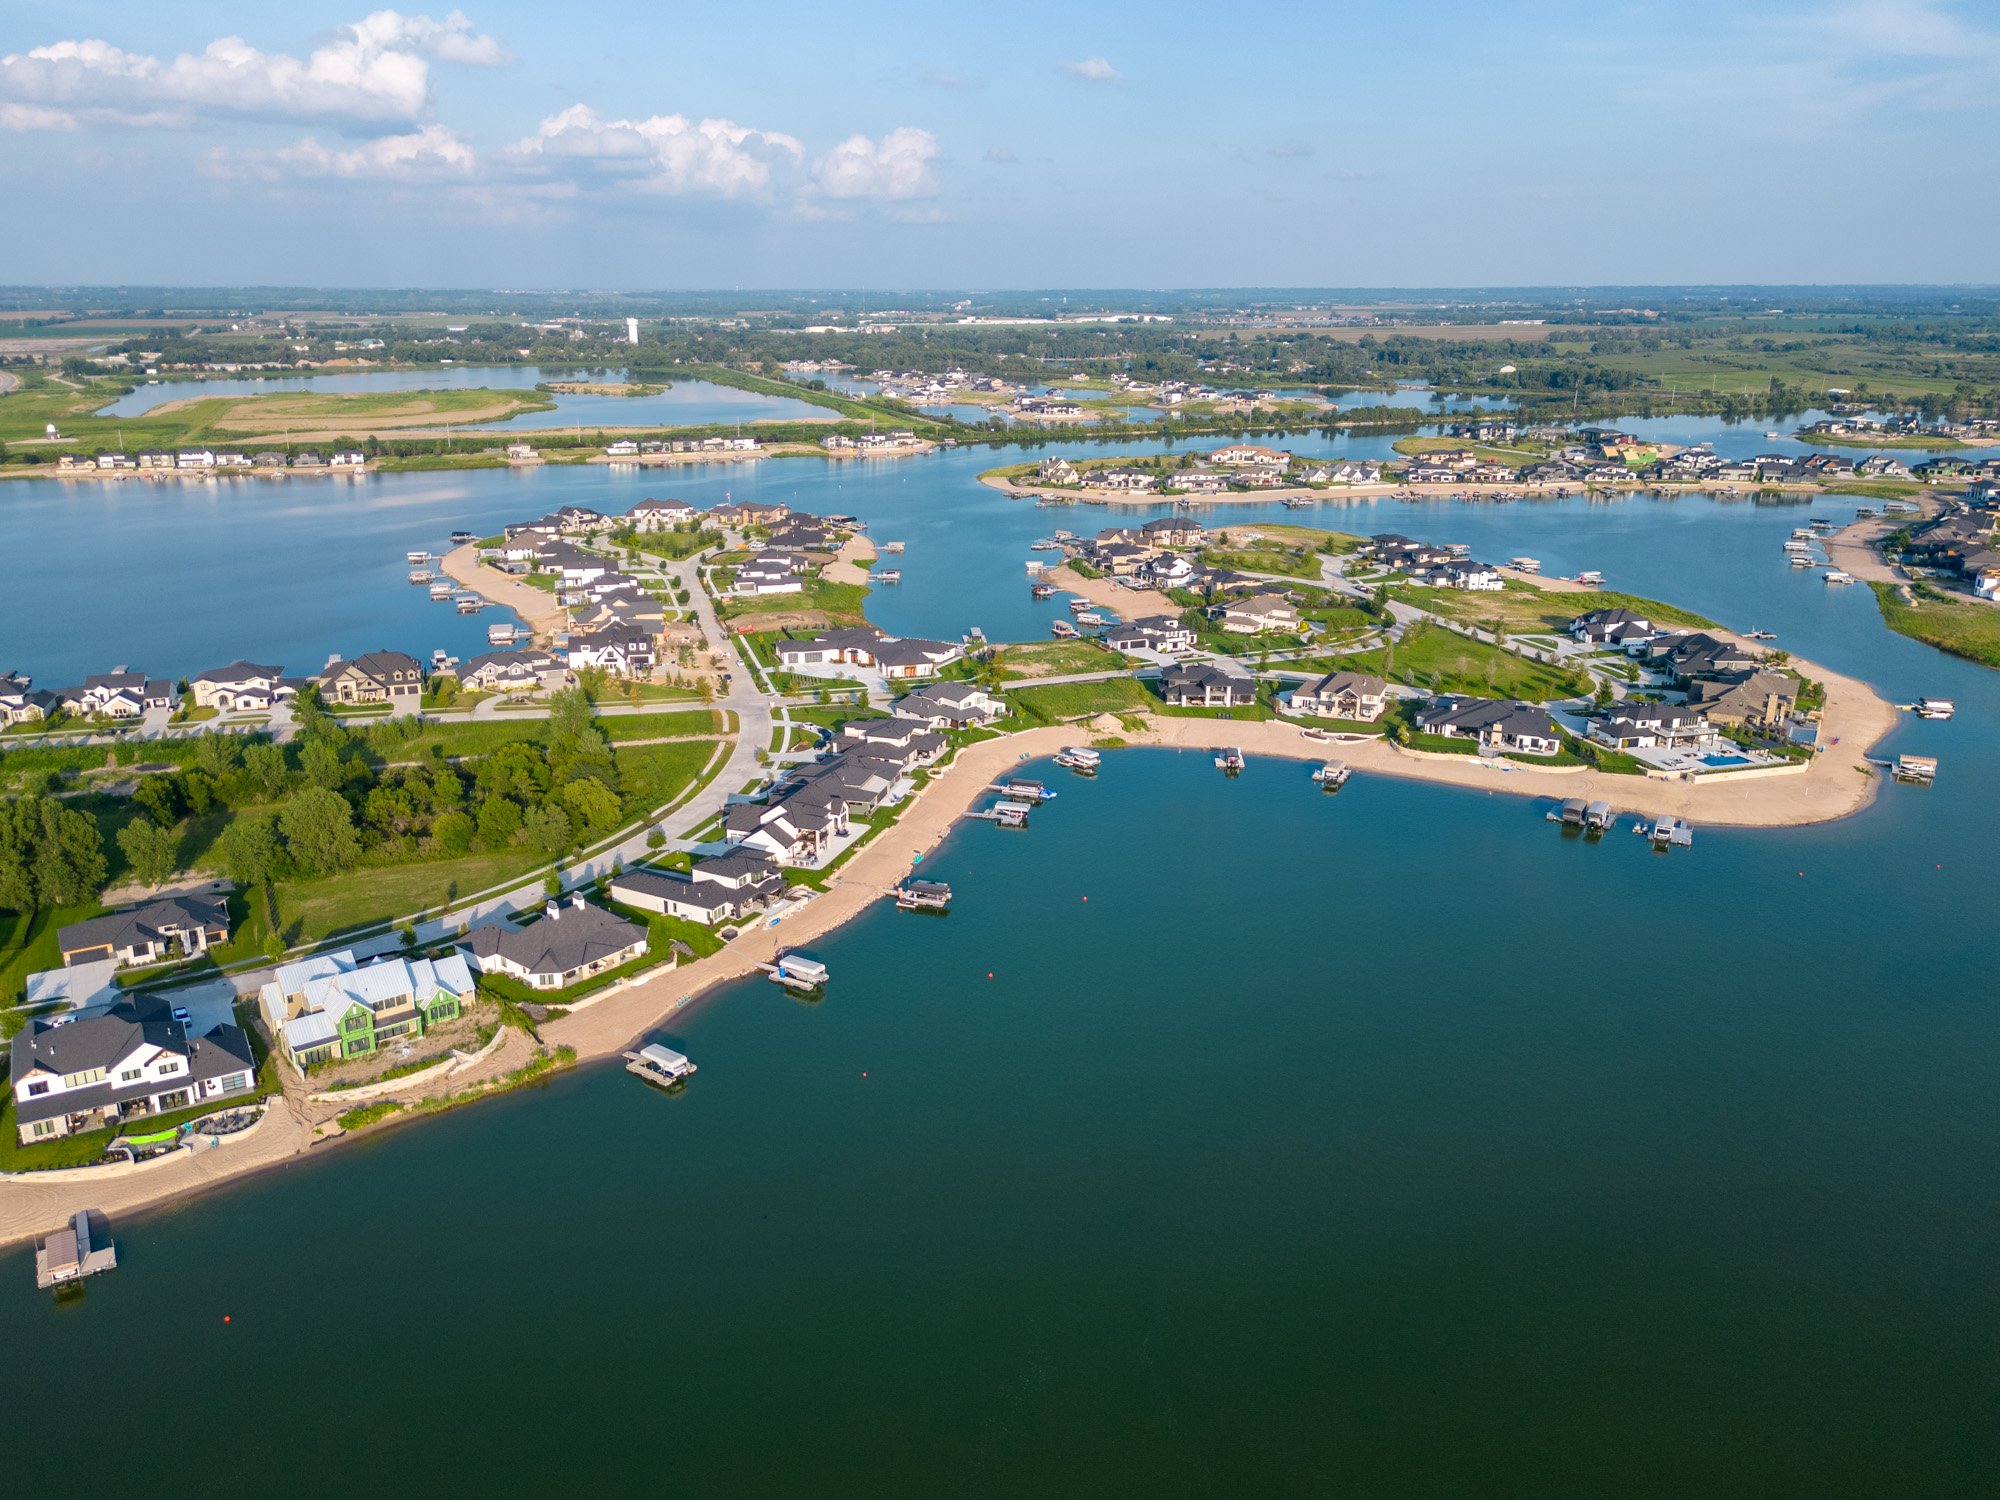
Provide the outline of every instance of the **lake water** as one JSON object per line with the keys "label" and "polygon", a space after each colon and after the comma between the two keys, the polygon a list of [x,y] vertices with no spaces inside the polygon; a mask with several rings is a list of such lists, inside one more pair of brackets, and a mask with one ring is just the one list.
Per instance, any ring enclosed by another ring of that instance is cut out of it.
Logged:
{"label": "lake water", "polygon": [[[1833,590],[1785,568],[1777,542],[1807,514],[1846,514],[1854,502],[1628,501],[1328,508],[1279,516],[1469,541],[1482,556],[1528,552],[1750,627],[1904,701],[1920,692],[1957,698],[1955,720],[1901,725],[1887,746],[1942,758],[1934,789],[1891,788],[1862,816],[1800,831],[1698,830],[1694,848],[1662,857],[1622,830],[1593,845],[1557,834],[1530,800],[1364,776],[1329,798],[1294,764],[1257,763],[1232,782],[1196,754],[1120,753],[1013,834],[969,824],[924,864],[959,893],[946,920],[876,910],[811,946],[835,977],[817,1006],[748,982],[709,998],[666,1034],[702,1071],[674,1100],[600,1067],[118,1226],[122,1267],[64,1310],[33,1291],[24,1254],[0,1256],[0,1333],[17,1372],[58,1372],[3,1408],[0,1437],[22,1494],[72,1481],[146,1490],[167,1465],[222,1493],[282,1481],[299,1494],[624,1492],[647,1464],[689,1492],[1973,1497],[2000,1489],[1996,1086],[2000,1020],[1990,993],[1991,850],[2000,834],[2000,677],[1886,632],[1865,589]],[[971,481],[1010,454],[979,451],[873,464],[770,461],[653,475],[592,469],[381,477],[351,486],[0,485],[0,506],[30,508],[37,610],[4,601],[9,659],[144,657],[152,670],[406,642],[386,615],[403,549],[578,498],[614,510],[647,493],[774,498],[867,516],[876,539],[907,539],[906,584],[870,598],[889,628],[1038,635],[1019,562],[1034,534],[1106,523],[1095,509],[1038,510]],[[308,1440],[347,1391],[377,1414],[359,1441]],[[152,1401],[114,1413],[83,1370]],[[86,609],[55,583],[92,577]]]}
{"label": "lake water", "polygon": [[[100,416],[140,416],[168,402],[199,397],[237,397],[300,391],[341,394],[476,388],[531,389],[543,381],[617,381],[626,378],[624,370],[543,370],[537,366],[455,366],[420,370],[352,372],[160,382],[141,385],[98,412]],[[555,395],[555,409],[521,414],[505,421],[485,424],[476,430],[539,430],[627,426],[654,427],[742,423],[781,419],[827,419],[832,413],[796,398],[766,395],[684,378],[658,394],[647,396]]]}
{"label": "lake water", "polygon": [[[621,514],[644,496],[680,496],[703,508],[730,497],[863,517],[876,541],[904,540],[903,583],[872,595],[869,615],[889,631],[954,638],[976,624],[992,639],[1044,639],[1062,601],[1033,602],[1024,568],[1032,541],[1059,527],[1086,532],[1170,511],[1170,507],[1037,507],[977,483],[978,472],[1044,451],[1091,454],[1157,450],[1074,437],[1044,449],[969,447],[906,460],[779,459],[656,470],[590,465],[264,481],[10,480],[0,486],[0,517],[12,537],[20,587],[0,592],[0,659],[53,688],[118,664],[178,677],[245,656],[304,672],[332,655],[391,646],[426,658],[438,646],[460,656],[483,648],[486,625],[514,617],[501,610],[463,618],[406,583],[408,550],[442,551],[457,528],[483,535],[570,502]],[[1787,615],[1876,617],[1866,589],[1834,590],[1785,567],[1778,544],[1807,513],[1851,516],[1853,499],[1775,506],[1697,498],[1636,498],[1507,504],[1328,500],[1298,512],[1273,503],[1214,506],[1200,518],[1212,526],[1267,519],[1363,532],[1390,530],[1467,543],[1483,558],[1536,555],[1552,575],[1597,568],[1615,585],[1709,610],[1700,594],[1723,574],[1756,605],[1753,618],[1717,615],[1739,628],[1786,628]],[[1391,436],[1308,433],[1273,441],[1311,456],[1393,458]],[[1677,429],[1726,453],[1803,449],[1793,440],[1764,440],[1761,427],[1710,421]],[[87,609],[68,580],[90,579]],[[1220,439],[1183,444],[1203,452]]]}

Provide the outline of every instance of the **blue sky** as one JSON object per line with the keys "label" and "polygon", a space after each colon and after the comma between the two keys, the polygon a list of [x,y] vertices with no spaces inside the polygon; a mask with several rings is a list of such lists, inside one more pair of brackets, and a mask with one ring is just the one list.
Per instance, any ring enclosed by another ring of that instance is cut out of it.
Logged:
{"label": "blue sky", "polygon": [[1016,3],[1010,6],[573,4],[470,0],[463,11],[228,0],[9,0],[0,11],[0,194],[20,211],[0,215],[0,281],[604,287],[1437,285],[2000,280],[2000,205],[1985,182],[2000,124],[2000,2],[1823,0],[1369,4]]}

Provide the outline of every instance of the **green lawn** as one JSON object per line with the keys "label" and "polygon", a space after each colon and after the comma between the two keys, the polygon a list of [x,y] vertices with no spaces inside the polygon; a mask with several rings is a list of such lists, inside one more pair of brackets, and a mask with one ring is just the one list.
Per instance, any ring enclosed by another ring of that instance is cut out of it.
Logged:
{"label": "green lawn", "polygon": [[1266,546],[1233,548],[1208,547],[1203,551],[1203,560],[1211,566],[1249,573],[1272,574],[1317,580],[1322,575],[1318,553],[1311,550]]}
{"label": "green lawn", "polygon": [[1894,585],[1874,581],[1871,585],[1886,625],[1894,631],[1990,668],[2000,669],[2000,606],[1953,597],[1926,585],[1915,585],[1916,603],[1905,602]]}
{"label": "green lawn", "polygon": [[4,924],[4,939],[0,939],[0,1004],[12,1004],[20,999],[27,975],[62,966],[55,936],[61,927],[101,914],[106,908],[94,905],[40,911],[31,918],[24,914],[10,911],[0,912],[0,924]]}
{"label": "green lawn", "polygon": [[[414,737],[381,754],[393,763],[427,761],[436,746],[446,755],[456,757],[486,754],[509,742],[543,742],[547,736],[547,719],[531,718],[453,723],[426,722]],[[672,736],[720,734],[719,722],[715,710],[703,708],[639,714],[604,715],[595,722],[612,743]]]}
{"label": "green lawn", "polygon": [[1659,624],[1696,629],[1710,628],[1716,623],[1693,612],[1655,600],[1609,590],[1555,591],[1513,581],[1498,592],[1479,592],[1400,585],[1391,588],[1393,598],[1433,613],[1482,627],[1497,618],[1511,634],[1528,631],[1565,633],[1574,617],[1599,609],[1626,607]]}
{"label": "green lawn", "polygon": [[1385,670],[1384,649],[1356,653],[1344,659],[1347,670],[1363,671],[1441,692],[1542,702],[1577,695],[1587,689],[1569,672],[1547,664],[1530,661],[1490,643],[1468,639],[1437,625],[1414,626],[1394,648],[1393,667]]}
{"label": "green lawn", "polygon": [[478,891],[522,878],[549,862],[546,854],[523,846],[449,858],[378,867],[362,867],[331,876],[278,882],[277,892],[282,933],[289,942],[312,941],[447,904]]}
{"label": "green lawn", "polygon": [[1038,722],[1047,723],[1106,712],[1152,711],[1160,707],[1159,701],[1133,678],[1125,677],[1092,682],[1057,684],[1012,690],[1006,696],[1019,714]]}
{"label": "green lawn", "polygon": [[857,625],[864,623],[864,601],[870,591],[866,585],[836,583],[820,576],[807,580],[801,593],[762,596],[739,599],[721,599],[716,602],[717,615],[722,619],[751,621],[760,616],[792,614],[811,611],[826,615],[831,623]]}
{"label": "green lawn", "polygon": [[1133,658],[1086,640],[1053,640],[1049,641],[1005,645],[996,648],[995,659],[1004,682],[1127,668],[1135,664]]}

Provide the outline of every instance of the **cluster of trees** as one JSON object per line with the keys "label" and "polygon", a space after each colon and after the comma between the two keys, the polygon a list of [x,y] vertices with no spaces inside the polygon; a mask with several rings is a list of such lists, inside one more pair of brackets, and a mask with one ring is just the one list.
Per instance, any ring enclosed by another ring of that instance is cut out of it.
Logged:
{"label": "cluster of trees", "polygon": [[[90,811],[103,813],[132,880],[157,887],[194,860],[204,860],[245,888],[266,892],[280,879],[329,875],[366,863],[393,863],[523,845],[558,856],[624,821],[616,758],[582,690],[556,694],[542,739],[510,741],[485,754],[452,760],[434,743],[427,756],[401,762],[395,757],[422,729],[416,720],[390,720],[352,731],[329,716],[309,689],[294,711],[301,731],[289,745],[217,735],[198,738],[191,764],[139,777],[128,798],[88,797],[65,802],[47,784],[0,807],[0,907],[21,911],[88,903],[104,888],[109,863],[100,821]],[[189,846],[218,810],[229,815],[206,848]]]}

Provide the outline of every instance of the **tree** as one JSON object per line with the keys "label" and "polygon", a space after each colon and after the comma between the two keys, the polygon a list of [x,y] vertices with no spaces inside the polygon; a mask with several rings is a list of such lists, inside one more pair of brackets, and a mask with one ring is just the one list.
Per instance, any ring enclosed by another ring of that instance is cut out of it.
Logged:
{"label": "tree", "polygon": [[277,830],[273,819],[267,816],[248,816],[236,820],[223,829],[212,850],[212,856],[221,872],[245,890],[259,886],[271,878],[279,851]]}
{"label": "tree", "polygon": [[169,831],[145,817],[139,817],[118,831],[117,841],[135,879],[149,888],[157,888],[165,884],[174,872],[177,862],[177,842]]}
{"label": "tree", "polygon": [[196,762],[206,774],[217,781],[223,780],[235,770],[241,759],[236,741],[233,737],[221,734],[205,734],[198,739],[196,745]]}
{"label": "tree", "polygon": [[169,825],[177,821],[183,809],[183,801],[177,775],[169,774],[146,775],[140,779],[133,793],[133,800],[160,825]]}
{"label": "tree", "polygon": [[290,783],[291,775],[283,748],[274,743],[260,742],[246,747],[243,753],[243,762],[246,773],[267,798],[275,799],[283,795]]}
{"label": "tree", "polygon": [[328,874],[351,867],[360,851],[352,811],[345,799],[323,787],[309,787],[301,791],[278,817],[288,852],[301,870],[310,875]]}
{"label": "tree", "polygon": [[559,794],[570,815],[582,826],[594,829],[607,829],[617,826],[622,817],[621,805],[616,795],[594,778],[583,778],[563,785]]}
{"label": "tree", "polygon": [[31,913],[43,907],[82,905],[94,900],[105,881],[106,863],[101,835],[90,817],[49,796],[18,799],[0,806],[0,907]]}
{"label": "tree", "polygon": [[573,841],[573,827],[568,814],[557,804],[549,802],[528,810],[523,823],[523,832],[529,844],[553,854],[567,850]]}
{"label": "tree", "polygon": [[432,826],[432,835],[441,850],[452,855],[461,855],[467,852],[479,828],[471,816],[461,811],[453,810],[438,815]]}
{"label": "tree", "polygon": [[305,740],[300,751],[301,773],[311,786],[331,790],[340,786],[345,780],[346,772],[337,748],[323,738],[313,737]]}
{"label": "tree", "polygon": [[522,826],[520,805],[507,796],[496,795],[487,797],[480,805],[477,820],[479,839],[489,849],[498,849],[506,846]]}

